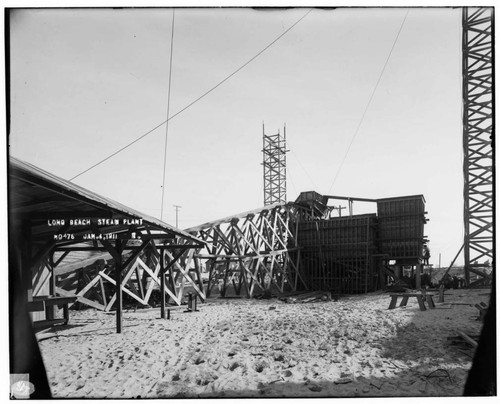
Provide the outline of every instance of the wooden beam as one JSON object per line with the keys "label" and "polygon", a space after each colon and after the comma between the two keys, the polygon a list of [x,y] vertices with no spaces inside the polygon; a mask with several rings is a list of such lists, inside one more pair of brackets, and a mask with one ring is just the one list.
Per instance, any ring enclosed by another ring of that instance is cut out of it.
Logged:
{"label": "wooden beam", "polygon": [[165,253],[162,251],[160,254],[160,280],[161,302],[161,311],[160,315],[162,319],[166,319],[165,310],[165,274],[164,257]]}
{"label": "wooden beam", "polygon": [[[48,280],[51,279],[51,270],[47,267],[43,267],[40,271],[40,273],[45,275],[41,281],[40,280],[41,276],[34,284],[34,293],[33,291],[34,296],[38,295],[38,294],[42,288],[46,285]],[[49,294],[51,295],[54,293],[50,289]],[[45,269],[47,270],[45,272],[44,268]],[[52,289],[52,288],[53,287],[49,288]]]}
{"label": "wooden beam", "polygon": [[99,277],[99,282],[102,298],[104,307],[105,306],[107,305],[107,300],[106,293],[104,285],[103,279],[100,275]]}
{"label": "wooden beam", "polygon": [[80,268],[85,268],[89,266],[94,264],[97,260],[107,260],[113,257],[108,253],[96,255],[87,259],[58,266],[55,270],[56,275],[62,275]]}
{"label": "wooden beam", "polygon": [[56,288],[56,291],[58,295],[72,297],[76,296],[78,301],[91,307],[93,307],[99,310],[105,310],[104,306],[93,301],[85,298],[83,296],[79,296],[60,288]]}
{"label": "wooden beam", "polygon": [[463,243],[458,252],[452,261],[450,265],[441,278],[440,281],[441,282],[451,269],[456,260],[460,254],[463,248],[464,248],[464,244]]}
{"label": "wooden beam", "polygon": [[139,292],[142,300],[143,298],[143,301],[145,297],[144,292],[144,286],[140,275],[139,266],[137,265],[135,269],[138,286]]}
{"label": "wooden beam", "polygon": [[[182,273],[183,277],[182,279],[186,279],[193,287],[198,294],[202,299],[205,299],[206,297],[203,291],[199,289],[199,288],[196,284],[192,279],[187,271],[180,265],[176,262],[174,261],[173,263],[178,270]],[[172,254],[168,251],[166,251],[167,256],[172,260],[173,258]],[[194,254],[194,250],[191,250],[188,254],[188,258],[191,254],[191,258],[192,258],[192,254]],[[183,288],[181,286],[181,292],[183,292]]]}
{"label": "wooden beam", "polygon": [[30,267],[33,268],[51,252],[56,243],[54,240],[50,240],[42,246],[37,252],[33,258],[32,256]]}
{"label": "wooden beam", "polygon": [[[146,265],[142,259],[138,258],[138,262],[141,266],[150,276],[152,280],[158,284],[160,284],[160,280],[158,278],[157,274],[159,273],[160,267],[158,264],[158,272],[154,271],[153,271]],[[165,288],[165,292],[175,301],[177,305],[180,305],[181,303],[178,297],[167,288]],[[152,283],[151,283],[146,295],[145,301],[147,301],[152,291],[153,286]]]}
{"label": "wooden beam", "polygon": [[150,242],[149,240],[142,242],[142,245],[135,249],[133,252],[125,262],[123,265],[123,268],[127,268],[130,264],[133,261],[141,254],[148,245]]}
{"label": "wooden beam", "polygon": [[44,221],[52,219],[67,219],[86,218],[90,219],[95,218],[119,218],[108,210],[102,210],[98,211],[94,210],[95,211],[68,211],[46,212],[41,211],[31,212],[22,216],[28,218],[33,221]]}
{"label": "wooden beam", "polygon": [[[126,288],[124,284],[124,283],[129,280],[124,278],[121,287],[122,292],[124,292],[136,300],[140,303],[145,305],[147,303],[137,295],[135,294],[130,290]],[[101,271],[98,275],[116,287],[117,286],[116,279],[111,278],[110,276]],[[117,295],[115,294],[110,301],[110,302],[114,303],[117,299]]]}
{"label": "wooden beam", "polygon": [[[198,279],[197,278],[199,288],[203,291],[203,282],[201,274],[201,270],[200,266],[199,259],[193,256],[193,261],[195,265],[195,271],[197,275]],[[204,299],[200,297],[201,300],[204,301]]]}
{"label": "wooden beam", "polygon": [[194,233],[208,228],[212,228],[217,226],[221,224],[230,223],[234,219],[239,219],[244,218],[250,215],[260,214],[264,211],[267,211],[274,208],[278,206],[283,206],[286,204],[280,203],[270,205],[254,210],[245,212],[214,221],[205,223],[201,225],[186,229],[185,231],[189,233]]}

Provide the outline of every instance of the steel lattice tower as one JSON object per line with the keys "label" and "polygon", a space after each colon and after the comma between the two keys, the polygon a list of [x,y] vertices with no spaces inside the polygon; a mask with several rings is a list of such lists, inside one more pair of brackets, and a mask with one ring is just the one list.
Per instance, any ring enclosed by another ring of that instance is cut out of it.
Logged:
{"label": "steel lattice tower", "polygon": [[462,56],[463,66],[463,139],[464,161],[463,165],[464,175],[464,255],[466,284],[470,286],[470,272],[485,276],[476,268],[486,261],[492,262],[494,245],[493,241],[494,203],[494,192],[493,187],[494,179],[492,142],[494,138],[494,79],[493,75],[494,67],[494,31],[493,8],[477,8],[463,7],[463,52]]}
{"label": "steel lattice tower", "polygon": [[268,205],[276,203],[286,203],[286,154],[288,150],[286,150],[286,129],[285,127],[282,135],[278,132],[277,134],[268,136],[265,133],[263,124],[263,163],[264,185],[264,205]]}

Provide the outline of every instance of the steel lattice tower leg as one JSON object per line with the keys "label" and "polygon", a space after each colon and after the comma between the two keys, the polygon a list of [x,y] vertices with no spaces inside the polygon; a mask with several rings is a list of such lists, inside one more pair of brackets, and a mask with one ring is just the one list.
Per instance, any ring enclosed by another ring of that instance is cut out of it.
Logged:
{"label": "steel lattice tower leg", "polygon": [[478,8],[464,7],[463,12],[463,72],[463,108],[464,192],[464,254],[466,286],[470,285],[470,272],[484,276],[483,272],[477,269],[486,261],[493,262],[494,238],[493,227],[494,219],[494,179],[492,142],[494,138],[494,46],[494,23],[493,8]]}
{"label": "steel lattice tower leg", "polygon": [[276,203],[286,203],[286,154],[288,150],[286,150],[286,129],[285,127],[282,136],[279,132],[275,135],[266,136],[263,125],[263,163],[264,185],[264,205],[268,205]]}

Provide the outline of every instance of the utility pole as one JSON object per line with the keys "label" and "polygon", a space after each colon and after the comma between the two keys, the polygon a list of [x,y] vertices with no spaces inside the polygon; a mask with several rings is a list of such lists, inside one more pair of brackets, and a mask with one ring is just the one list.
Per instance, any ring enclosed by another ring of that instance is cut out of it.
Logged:
{"label": "utility pole", "polygon": [[176,205],[172,205],[175,207],[176,211],[176,228],[178,228],[178,213],[179,209],[183,206]]}

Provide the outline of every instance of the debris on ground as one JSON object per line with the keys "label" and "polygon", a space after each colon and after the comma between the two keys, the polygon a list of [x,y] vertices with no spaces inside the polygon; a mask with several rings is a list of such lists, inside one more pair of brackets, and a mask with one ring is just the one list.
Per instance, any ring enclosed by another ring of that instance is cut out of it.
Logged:
{"label": "debris on ground", "polygon": [[286,294],[288,295],[283,294],[280,296],[278,298],[286,303],[306,303],[322,301],[330,301],[332,300],[337,301],[340,297],[337,295],[332,295],[332,293],[328,291],[313,291],[311,292],[305,292],[290,294]]}
{"label": "debris on ground", "polygon": [[449,337],[447,339],[450,343],[450,345],[463,346],[471,347],[473,348],[477,347],[480,336],[481,335],[469,335],[461,331],[457,331],[458,335]]}

